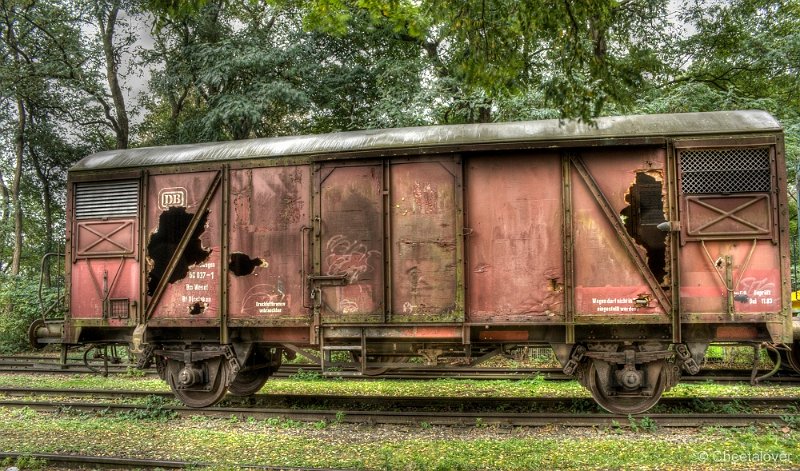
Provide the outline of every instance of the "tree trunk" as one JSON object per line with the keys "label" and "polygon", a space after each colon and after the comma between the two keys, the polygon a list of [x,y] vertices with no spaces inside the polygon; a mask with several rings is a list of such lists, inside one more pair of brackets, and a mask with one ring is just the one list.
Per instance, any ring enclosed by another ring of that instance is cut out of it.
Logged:
{"label": "tree trunk", "polygon": [[[30,150],[31,161],[42,186],[42,204],[45,227],[45,236],[44,253],[47,254],[53,251],[53,238],[52,191],[50,181],[44,170],[39,154],[32,147]],[[47,287],[51,287],[51,274],[50,265],[48,264],[43,267],[42,279]]]}
{"label": "tree trunk", "polygon": [[102,39],[103,47],[106,63],[106,75],[115,110],[115,119],[116,149],[124,149],[128,147],[129,139],[129,122],[123,93],[120,84],[118,70],[118,65],[113,43],[114,33],[119,12],[119,0],[112,1],[109,12],[99,11],[97,17]]}
{"label": "tree trunk", "polygon": [[11,194],[14,217],[14,245],[12,257],[11,274],[15,275],[19,274],[21,266],[21,257],[23,245],[23,214],[21,200],[22,165],[24,152],[25,140],[26,109],[22,99],[17,98],[17,102],[18,118],[15,133],[15,163]]}
{"label": "tree trunk", "polygon": [[0,168],[0,253],[0,273],[5,272],[9,266],[6,262],[6,239],[11,210],[10,203],[10,193],[8,187],[6,186],[2,172]]}

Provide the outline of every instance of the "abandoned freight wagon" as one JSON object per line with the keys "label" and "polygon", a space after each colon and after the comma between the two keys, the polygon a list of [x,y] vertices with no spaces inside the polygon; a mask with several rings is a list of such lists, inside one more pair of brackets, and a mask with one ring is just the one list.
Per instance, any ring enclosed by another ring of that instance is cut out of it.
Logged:
{"label": "abandoned freight wagon", "polygon": [[302,354],[322,363],[323,372],[345,353],[356,374],[375,374],[389,368],[413,367],[407,357],[422,357],[428,365],[450,363],[475,364],[499,352],[526,345],[551,345],[566,373],[576,375],[604,408],[617,413],[639,413],[651,407],[684,373],[695,374],[709,342],[739,342],[782,349],[792,343],[784,141],[780,123],[763,111],[740,111],[598,118],[594,125],[556,120],[393,129],[101,152],[83,159],[69,171],[67,222],[68,313],[63,321],[36,322],[31,331],[37,342],[131,344],[142,367],[154,362],[178,398],[192,407],[212,406],[228,392],[245,396],[258,391],[284,358]]}

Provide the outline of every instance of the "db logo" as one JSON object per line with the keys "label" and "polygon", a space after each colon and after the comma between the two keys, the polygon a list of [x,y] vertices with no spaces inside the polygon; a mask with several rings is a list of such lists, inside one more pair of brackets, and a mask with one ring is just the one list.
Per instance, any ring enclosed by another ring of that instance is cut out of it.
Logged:
{"label": "db logo", "polygon": [[175,187],[171,188],[164,188],[159,191],[158,206],[161,211],[166,210],[170,207],[185,207],[187,198],[186,193],[186,189],[181,187]]}

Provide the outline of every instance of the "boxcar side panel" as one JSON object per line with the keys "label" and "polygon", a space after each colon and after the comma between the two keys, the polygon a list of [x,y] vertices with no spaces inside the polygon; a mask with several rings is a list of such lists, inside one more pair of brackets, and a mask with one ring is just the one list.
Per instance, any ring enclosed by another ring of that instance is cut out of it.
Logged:
{"label": "boxcar side panel", "polygon": [[138,234],[139,230],[138,205],[140,191],[138,179],[120,179],[122,180],[77,182],[70,193],[73,200],[74,213],[69,214],[71,240],[70,295],[70,314],[73,319],[86,320],[95,325],[100,321],[114,327],[128,325],[136,321],[136,307],[139,296],[140,263]]}
{"label": "boxcar side panel", "polygon": [[[591,151],[581,152],[580,157],[613,215],[621,224],[617,227],[602,210],[603,203],[593,192],[589,182],[576,171],[571,172],[575,239],[575,301],[577,322],[596,322],[595,318],[610,322],[629,323],[635,316],[648,315],[650,321],[668,321],[667,313],[646,278],[649,270],[658,289],[664,278],[665,256],[666,235],[655,227],[664,221],[663,202],[666,191],[662,189],[665,149],[634,148],[636,149]],[[636,250],[648,266],[641,268],[633,262]],[[632,240],[631,250],[627,249],[618,231]]]}
{"label": "boxcar side panel", "polygon": [[557,321],[563,318],[563,270],[561,224],[561,163],[559,154],[545,152],[532,154],[491,155],[469,158],[466,174],[466,216],[468,255],[467,279],[468,321],[483,323],[542,321]]}
{"label": "boxcar side panel", "polygon": [[779,322],[782,307],[781,290],[781,261],[777,217],[778,183],[776,177],[775,147],[767,141],[741,139],[735,142],[682,141],[678,148],[681,223],[681,306],[686,322]]}
{"label": "boxcar side panel", "polygon": [[419,322],[463,320],[463,314],[456,305],[457,275],[456,219],[458,183],[462,168],[453,162],[411,162],[393,164],[390,168],[391,220],[390,227],[391,259],[391,286],[392,322]]}
{"label": "boxcar side panel", "polygon": [[[777,247],[768,241],[748,241],[709,241],[704,244],[690,243],[684,246],[681,253],[682,267],[681,305],[689,321],[694,314],[710,313],[717,314],[727,314],[727,292],[726,285],[728,257],[732,265],[730,272],[733,287],[734,313],[755,313],[776,312],[780,311],[780,274]],[[721,320],[731,320],[727,315],[723,315]]]}
{"label": "boxcar side panel", "polygon": [[180,240],[207,194],[213,194],[205,214],[201,214],[200,224],[191,236],[186,250],[180,259],[152,316],[151,325],[189,325],[196,326],[219,324],[221,268],[220,251],[222,223],[221,218],[221,190],[211,191],[217,172],[198,172],[175,174],[152,175],[149,182],[146,253],[148,278],[146,285],[149,303],[159,283],[166,267]]}
{"label": "boxcar side panel", "polygon": [[319,192],[318,205],[319,231],[316,250],[318,272],[317,277],[340,277],[348,282],[342,286],[332,286],[321,281],[318,286],[321,291],[321,322],[382,322],[384,318],[384,263],[383,168],[381,164],[365,165],[327,164],[319,168]]}
{"label": "boxcar side panel", "polygon": [[305,287],[303,275],[310,272],[310,247],[305,247],[310,227],[310,168],[305,166],[244,169],[231,172],[231,205],[229,231],[230,254],[229,267],[229,316],[231,325],[265,325],[309,323],[310,311],[304,305]]}
{"label": "boxcar side panel", "polygon": [[139,283],[139,264],[134,259],[118,257],[113,259],[109,258],[94,259],[88,258],[78,259],[72,268],[71,301],[70,313],[73,319],[107,319],[110,326],[125,325],[135,318],[130,309],[130,302],[138,299]]}

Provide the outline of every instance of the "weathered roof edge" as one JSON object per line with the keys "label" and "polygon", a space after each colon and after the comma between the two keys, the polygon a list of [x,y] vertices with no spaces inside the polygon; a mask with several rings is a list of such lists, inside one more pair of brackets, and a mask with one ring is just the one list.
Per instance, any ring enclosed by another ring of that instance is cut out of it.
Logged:
{"label": "weathered roof edge", "polygon": [[617,116],[597,118],[593,126],[575,121],[546,120],[536,121],[435,126],[356,131],[314,135],[252,139],[246,140],[105,151],[87,156],[73,166],[70,171],[81,171],[166,165],[195,162],[204,162],[388,149],[425,148],[474,144],[574,140],[621,137],[688,136],[731,133],[779,131],[782,125],[766,111],[747,110],[691,113]]}

